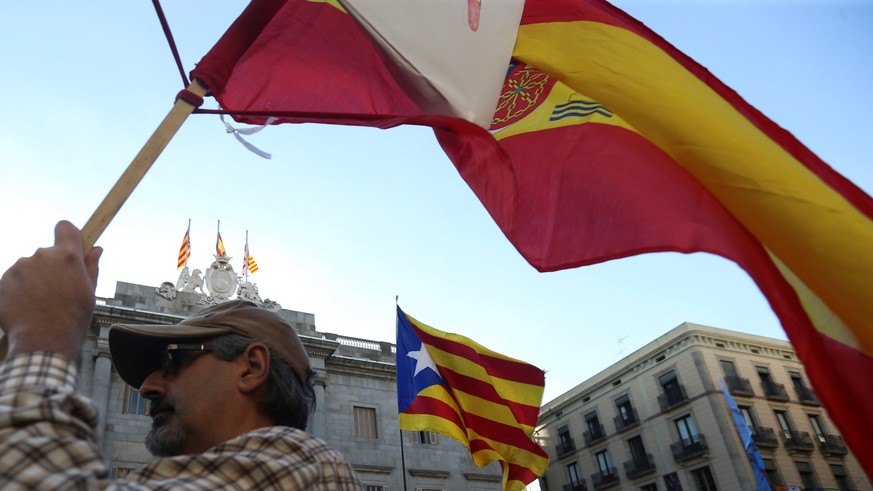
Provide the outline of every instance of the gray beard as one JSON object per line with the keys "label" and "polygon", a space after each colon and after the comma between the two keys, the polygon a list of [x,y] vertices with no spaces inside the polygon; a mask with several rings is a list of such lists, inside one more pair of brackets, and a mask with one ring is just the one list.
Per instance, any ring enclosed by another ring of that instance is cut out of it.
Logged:
{"label": "gray beard", "polygon": [[176,425],[172,424],[172,419],[168,417],[160,418],[155,420],[145,440],[145,445],[147,449],[153,456],[160,457],[168,457],[180,455],[185,442],[186,436],[185,432]]}

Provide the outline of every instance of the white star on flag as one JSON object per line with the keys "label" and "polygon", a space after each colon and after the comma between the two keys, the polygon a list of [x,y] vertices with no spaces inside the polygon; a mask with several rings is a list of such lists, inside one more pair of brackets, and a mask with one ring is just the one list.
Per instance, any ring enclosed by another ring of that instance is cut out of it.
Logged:
{"label": "white star on flag", "polygon": [[426,348],[425,348],[423,343],[417,351],[408,351],[407,356],[416,360],[413,377],[418,375],[422,371],[429,368],[433,370],[440,378],[442,378],[434,362]]}

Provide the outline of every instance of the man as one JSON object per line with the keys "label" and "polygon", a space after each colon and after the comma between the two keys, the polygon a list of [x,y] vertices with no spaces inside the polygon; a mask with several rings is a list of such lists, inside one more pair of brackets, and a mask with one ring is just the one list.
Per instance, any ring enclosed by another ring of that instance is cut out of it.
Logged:
{"label": "man", "polygon": [[110,332],[110,350],[120,376],[150,400],[153,426],[147,438],[147,449],[161,458],[123,480],[108,482],[107,469],[96,441],[97,411],[91,402],[76,394],[77,370],[83,341],[92,318],[100,248],[83,255],[80,232],[69,222],[59,222],[55,230],[55,245],[20,260],[0,278],[0,322],[9,342],[7,358],[0,366],[0,489],[269,489],[360,490],[364,487],[341,455],[304,431],[313,400],[309,360],[293,328],[276,315],[245,301],[225,302],[173,326],[114,325]]}

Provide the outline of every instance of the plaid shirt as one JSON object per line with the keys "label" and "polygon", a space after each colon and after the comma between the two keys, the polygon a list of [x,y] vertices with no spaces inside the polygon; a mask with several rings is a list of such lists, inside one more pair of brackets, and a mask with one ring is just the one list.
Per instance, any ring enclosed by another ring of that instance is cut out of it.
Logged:
{"label": "plaid shirt", "polygon": [[0,489],[45,490],[68,489],[145,490],[170,489],[203,490],[364,490],[350,464],[324,442],[296,429],[278,426],[257,429],[222,443],[201,454],[160,459],[120,480],[109,481],[107,467],[97,445],[96,429],[99,413],[90,401],[76,393],[77,372],[75,366],[62,356],[45,352],[20,354],[0,364]]}

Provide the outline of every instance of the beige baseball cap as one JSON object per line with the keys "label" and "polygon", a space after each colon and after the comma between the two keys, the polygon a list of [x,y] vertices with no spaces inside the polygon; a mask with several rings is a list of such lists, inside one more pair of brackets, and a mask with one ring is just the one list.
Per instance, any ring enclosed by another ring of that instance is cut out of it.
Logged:
{"label": "beige baseball cap", "polygon": [[226,334],[239,334],[263,343],[278,353],[289,365],[299,377],[301,381],[305,381],[310,370],[309,358],[299,338],[291,325],[277,314],[248,301],[232,300],[207,308],[175,325],[139,325],[115,324],[111,326],[108,337],[110,352],[114,364],[122,380],[133,387],[139,388],[148,375],[161,368],[165,357],[166,345],[182,339],[195,339],[209,338]]}

